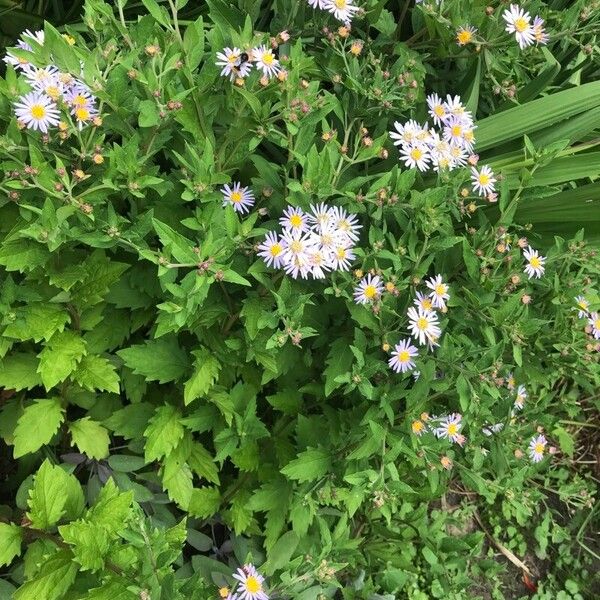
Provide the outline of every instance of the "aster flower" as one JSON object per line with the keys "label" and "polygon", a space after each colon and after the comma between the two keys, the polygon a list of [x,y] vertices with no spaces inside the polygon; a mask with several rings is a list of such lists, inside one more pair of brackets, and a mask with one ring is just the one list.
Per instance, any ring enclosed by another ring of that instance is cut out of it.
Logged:
{"label": "aster flower", "polygon": [[77,123],[79,130],[80,130],[86,125],[90,123],[94,118],[98,116],[98,111],[91,105],[86,106],[74,106],[71,111]]}
{"label": "aster flower", "polygon": [[529,454],[532,462],[537,463],[543,460],[544,453],[547,441],[544,435],[539,435],[533,437],[530,442],[529,447]]}
{"label": "aster flower", "polygon": [[324,203],[310,206],[310,212],[307,216],[309,222],[319,231],[327,229],[332,225],[334,216],[332,210]]}
{"label": "aster flower", "polygon": [[594,312],[589,315],[588,322],[589,326],[590,324],[592,336],[596,339],[600,339],[600,317],[598,312]]}
{"label": "aster flower", "polygon": [[495,423],[497,424],[488,425],[483,427],[482,429],[482,433],[487,436],[491,436],[496,433],[500,432],[504,427],[504,423]]}
{"label": "aster flower", "polygon": [[15,114],[18,120],[25,124],[28,129],[39,130],[44,133],[47,133],[49,127],[58,125],[60,119],[60,115],[56,103],[47,95],[36,92],[30,92],[24,96],[20,97],[18,102],[14,102]]}
{"label": "aster flower", "polygon": [[388,361],[390,368],[397,373],[404,373],[415,368],[416,365],[412,359],[418,356],[418,349],[414,346],[412,344],[410,339],[404,339],[395,345],[391,358]]}
{"label": "aster flower", "polygon": [[346,212],[343,208],[335,206],[331,209],[332,227],[336,229],[341,234],[347,237],[350,241],[355,242],[359,240],[358,230],[363,227],[358,222],[357,216]]}
{"label": "aster flower", "polygon": [[524,385],[519,385],[517,389],[516,395],[514,403],[514,408],[518,410],[522,410],[525,402],[528,396]]}
{"label": "aster flower", "polygon": [[428,112],[431,117],[436,125],[440,126],[447,115],[442,99],[435,93],[434,93],[426,97],[427,104],[429,108]]}
{"label": "aster flower", "polygon": [[253,193],[248,187],[242,187],[240,182],[235,182],[232,187],[226,184],[221,190],[223,194],[223,206],[229,204],[233,207],[235,211],[242,213],[246,213],[250,211],[250,207],[254,206],[255,200]]}
{"label": "aster flower", "polygon": [[456,444],[461,438],[460,430],[462,426],[462,416],[458,413],[453,413],[444,418],[434,431],[435,436],[442,439],[448,439]]}
{"label": "aster flower", "polygon": [[425,311],[420,308],[418,310],[413,307],[409,307],[407,314],[410,324],[411,335],[423,346],[429,341],[435,342],[441,335],[437,314],[433,312]]}
{"label": "aster flower", "polygon": [[382,294],[384,287],[379,276],[373,276],[370,274],[363,278],[355,288],[354,295],[354,299],[357,304],[367,304],[376,301]]}
{"label": "aster flower", "polygon": [[242,51],[236,47],[232,48],[226,47],[223,51],[216,54],[218,60],[214,63],[222,69],[219,75],[229,77],[232,81],[238,77],[246,77],[250,71],[252,66],[250,62],[241,60]]}
{"label": "aster flower", "polygon": [[484,165],[479,172],[476,167],[471,167],[471,176],[473,191],[477,192],[479,196],[484,196],[495,191],[495,182],[497,181],[491,169],[488,165]]}
{"label": "aster flower", "polygon": [[265,592],[263,587],[264,577],[260,575],[253,565],[245,565],[237,571],[233,576],[238,582],[236,590],[240,600],[269,600],[268,596]]}
{"label": "aster flower", "polygon": [[419,437],[428,430],[427,429],[426,425],[420,420],[414,420],[411,425],[411,429],[414,434]]}
{"label": "aster flower", "polygon": [[279,223],[284,227],[296,231],[305,232],[308,228],[308,220],[307,216],[302,209],[298,207],[294,207],[290,205],[284,210],[283,215],[279,220]]}
{"label": "aster flower", "polygon": [[354,5],[354,0],[325,0],[325,4],[324,9],[332,13],[335,17],[337,19],[348,25],[360,8]]}
{"label": "aster flower", "polygon": [[462,147],[464,144],[464,137],[467,126],[460,116],[452,115],[447,118],[443,131],[444,139],[450,143]]}
{"label": "aster flower", "polygon": [[536,44],[547,44],[549,37],[544,28],[544,21],[540,16],[535,16],[532,28],[534,37],[535,37]]}
{"label": "aster flower", "polygon": [[464,125],[468,126],[472,125],[472,119],[471,112],[466,110],[465,106],[462,103],[460,96],[456,95],[453,97],[449,94],[448,94],[444,103],[444,107],[448,115],[448,119],[451,115],[459,119]]}
{"label": "aster flower", "polygon": [[389,132],[395,146],[401,145],[410,144],[416,142],[417,133],[421,130],[421,126],[414,120],[410,120],[403,124],[397,121],[393,125],[396,130]]}
{"label": "aster flower", "polygon": [[400,160],[403,160],[406,166],[410,168],[417,168],[421,171],[425,171],[427,170],[430,157],[429,155],[429,151],[424,145],[412,145],[402,148],[401,153]]}
{"label": "aster flower", "polygon": [[257,255],[263,258],[268,266],[272,266],[275,268],[281,268],[284,250],[284,246],[282,242],[278,237],[276,233],[271,231],[267,234],[263,243],[258,246],[259,251]]}
{"label": "aster flower", "polygon": [[456,35],[456,41],[459,46],[463,46],[468,44],[472,42],[474,34],[476,33],[477,29],[469,25],[458,28]]}
{"label": "aster flower", "polygon": [[[32,52],[34,48],[27,42],[33,40],[43,46],[45,37],[43,30],[32,32],[27,28],[21,35],[15,46],[16,48]],[[17,57],[8,51],[6,55],[3,59],[5,63],[12,65],[13,67],[23,69],[31,64],[25,59]]]}
{"label": "aster flower", "polygon": [[92,109],[95,104],[95,98],[86,86],[80,82],[74,82],[72,86],[65,92],[64,97],[65,102],[73,109],[82,108]]}
{"label": "aster flower", "polygon": [[423,311],[427,312],[431,312],[433,308],[433,304],[432,300],[428,296],[417,291],[416,293],[416,297],[413,302],[413,304]]}
{"label": "aster flower", "polygon": [[337,270],[346,271],[350,269],[351,263],[356,259],[354,252],[349,248],[342,246],[337,246],[334,251],[330,258],[333,268]]}
{"label": "aster flower", "polygon": [[59,70],[56,66],[50,65],[42,68],[38,68],[32,65],[28,65],[23,68],[23,74],[29,84],[37,91],[43,91],[43,88],[50,82],[56,82]]}
{"label": "aster flower", "polygon": [[506,379],[506,383],[508,390],[514,390],[516,386],[516,381],[512,372],[509,372]]}
{"label": "aster flower", "polygon": [[309,252],[309,258],[310,274],[316,279],[323,279],[326,275],[326,271],[331,270],[332,265],[328,255],[323,249],[316,247]]}
{"label": "aster flower", "polygon": [[545,268],[544,264],[547,257],[540,256],[537,250],[535,250],[529,245],[528,248],[523,251],[523,254],[528,263],[525,267],[524,271],[530,279],[533,277],[540,278],[544,274]]}
{"label": "aster flower", "polygon": [[505,10],[503,14],[503,18],[506,22],[506,31],[511,34],[514,33],[520,48],[523,49],[532,44],[535,40],[534,32],[530,22],[531,17],[529,13],[524,11],[519,5],[511,4],[509,9]]}
{"label": "aster flower", "polygon": [[442,281],[442,277],[439,273],[436,277],[432,278],[425,282],[426,286],[432,291],[428,294],[432,301],[433,306],[440,309],[445,308],[446,302],[450,297],[448,293],[448,285]]}
{"label": "aster flower", "polygon": [[586,318],[588,314],[589,310],[589,303],[584,296],[580,295],[575,298],[578,308],[578,318]]}
{"label": "aster flower", "polygon": [[280,63],[273,53],[272,49],[263,45],[252,49],[252,56],[256,66],[265,76],[269,77],[276,76],[281,69]]}
{"label": "aster flower", "polygon": [[293,277],[297,278],[299,274],[302,278],[306,278],[311,267],[310,259],[311,253],[318,249],[315,245],[310,233],[304,233],[300,231],[284,230],[282,239],[285,249],[283,256],[284,266],[285,271]]}
{"label": "aster flower", "polygon": [[454,144],[450,144],[450,148],[449,152],[453,162],[453,166],[462,166],[466,165],[467,161],[467,150],[459,145]]}

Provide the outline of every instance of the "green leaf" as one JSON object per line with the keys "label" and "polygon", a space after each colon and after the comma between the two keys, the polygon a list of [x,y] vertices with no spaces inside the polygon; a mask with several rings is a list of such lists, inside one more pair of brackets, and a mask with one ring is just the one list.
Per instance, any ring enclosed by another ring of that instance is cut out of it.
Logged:
{"label": "green leaf", "polygon": [[37,371],[38,367],[38,358],[32,353],[12,353],[12,352],[0,362],[0,386],[8,390],[13,389],[17,391],[25,389],[30,389],[42,384],[41,377]]}
{"label": "green leaf", "polygon": [[18,458],[36,451],[44,445],[48,444],[57,431],[64,419],[64,409],[61,404],[60,397],[51,399],[37,400],[25,409],[18,421],[14,436],[14,457]]}
{"label": "green leaf", "polygon": [[180,421],[181,415],[179,411],[172,405],[165,405],[157,409],[144,434],[146,438],[145,451],[145,459],[147,463],[160,459],[177,446],[184,434],[184,428]]}
{"label": "green leaf", "polygon": [[14,338],[23,341],[31,339],[39,343],[42,339],[48,341],[56,331],[62,331],[70,318],[69,314],[58,305],[45,303],[29,303],[27,306],[18,308],[15,312],[15,319],[7,325],[3,334],[5,337]]}
{"label": "green leaf", "polygon": [[95,523],[80,520],[59,527],[59,532],[65,542],[71,545],[76,559],[80,564],[83,570],[97,571],[104,567],[104,558],[108,553],[110,549],[110,544],[109,535],[106,529]]}
{"label": "green leaf", "polygon": [[142,0],[143,4],[155,20],[164,27],[171,28],[170,19],[167,12],[158,4],[156,0]]}
{"label": "green leaf", "polygon": [[329,396],[335,389],[343,384],[335,379],[347,373],[350,369],[353,361],[353,354],[350,348],[350,342],[342,338],[338,338],[332,344],[326,360],[327,367],[324,371],[325,381],[325,396]]}
{"label": "green leaf", "polygon": [[94,355],[90,355],[83,358],[72,375],[73,379],[84,388],[90,391],[106,391],[114,393],[119,393],[119,377],[115,370],[115,366],[107,359],[103,357]]}
{"label": "green leaf", "polygon": [[195,442],[192,446],[191,452],[188,458],[188,463],[192,470],[200,477],[204,478],[208,481],[219,485],[219,471],[214,459],[211,455],[199,442]]}
{"label": "green leaf", "polygon": [[193,488],[188,510],[191,515],[201,518],[207,518],[213,516],[219,510],[221,499],[219,489],[212,487]]}
{"label": "green leaf", "polygon": [[35,476],[33,485],[29,493],[28,505],[29,509],[28,516],[34,528],[45,529],[57,523],[65,512],[65,505],[67,501],[67,497],[64,492],[65,479],[69,477],[59,466],[53,466],[46,458]]}
{"label": "green leaf", "polygon": [[283,568],[288,564],[298,545],[299,541],[298,535],[292,531],[288,531],[282,535],[268,552],[268,560],[263,567],[265,574],[271,575],[276,571]]}
{"label": "green leaf", "polygon": [[196,357],[194,364],[194,371],[191,377],[184,385],[184,401],[186,405],[190,403],[194,400],[205,395],[213,386],[218,376],[221,366],[215,357],[206,348],[202,348],[191,353]]}
{"label": "green leaf", "polygon": [[198,17],[198,19],[187,26],[184,34],[183,45],[186,58],[186,66],[192,71],[197,68],[201,61],[204,50],[204,25],[202,17]]}
{"label": "green leaf", "polygon": [[45,387],[48,390],[65,380],[76,368],[78,363],[86,353],[86,345],[84,340],[74,331],[67,330],[63,332],[57,332],[46,344],[42,352],[38,355],[40,362],[38,369]]}
{"label": "green leaf", "polygon": [[36,267],[44,265],[50,256],[48,249],[44,246],[36,242],[20,239],[11,239],[3,242],[0,248],[0,265],[3,265],[7,271],[18,271],[22,273],[28,271],[35,269]]}
{"label": "green leaf", "polygon": [[301,482],[313,481],[322,477],[331,469],[331,459],[329,453],[322,449],[314,448],[310,448],[299,454],[297,458],[289,463],[280,471],[290,479]]}
{"label": "green leaf", "polygon": [[176,260],[182,263],[195,263],[199,262],[198,256],[193,250],[196,244],[177,232],[169,226],[154,218],[152,221],[154,228],[157,233],[162,244]]}
{"label": "green leaf", "polygon": [[110,440],[108,432],[103,426],[87,417],[85,417],[69,424],[69,428],[72,438],[72,443],[78,447],[79,451],[85,454],[90,458],[100,460],[108,457]]}
{"label": "green leaf", "polygon": [[73,556],[71,552],[66,550],[61,550],[43,561],[40,569],[36,574],[34,579],[23,584],[14,594],[14,600],[58,600],[63,598],[73,583],[77,574],[78,569],[77,565],[73,560]]}
{"label": "green leaf", "polygon": [[118,435],[128,439],[138,439],[142,437],[148,422],[154,413],[154,407],[147,403],[138,403],[136,404],[131,404],[113,413],[104,423],[110,429]]}
{"label": "green leaf", "polygon": [[120,492],[112,478],[111,477],[102,488],[93,507],[90,508],[87,516],[89,520],[103,527],[112,535],[116,535],[126,527],[129,519],[133,515],[133,510],[132,506],[134,498],[133,491]]}
{"label": "green leaf", "polygon": [[161,120],[156,102],[152,100],[142,100],[139,105],[138,125],[141,127],[151,127],[159,125]]}
{"label": "green leaf", "polygon": [[142,345],[136,345],[116,352],[135,373],[143,376],[148,380],[163,383],[180,379],[189,367],[189,359],[184,350],[180,348],[175,337],[171,336],[167,336],[154,340],[150,340]]}
{"label": "green leaf", "polygon": [[0,523],[0,567],[4,565],[8,566],[16,556],[19,556],[21,552],[22,534],[22,529],[14,523]]}

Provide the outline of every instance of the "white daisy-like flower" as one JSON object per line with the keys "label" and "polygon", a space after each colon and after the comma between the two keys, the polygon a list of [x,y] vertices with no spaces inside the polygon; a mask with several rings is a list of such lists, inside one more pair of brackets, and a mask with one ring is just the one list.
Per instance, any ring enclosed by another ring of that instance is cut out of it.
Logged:
{"label": "white daisy-like flower", "polygon": [[388,361],[388,364],[391,369],[397,373],[404,373],[415,368],[416,365],[412,359],[418,356],[418,349],[414,346],[412,344],[410,339],[405,339],[396,344],[392,352],[392,355]]}
{"label": "white daisy-like flower", "polygon": [[547,441],[544,435],[539,435],[533,437],[530,442],[529,447],[529,455],[531,459],[535,464],[543,460],[546,444],[547,446]]}
{"label": "white daisy-like flower", "polygon": [[436,172],[447,170],[451,170],[455,167],[455,162],[451,155],[449,151],[447,152],[440,152],[434,149],[430,150],[430,156],[433,169]]}
{"label": "white daisy-like flower", "polygon": [[379,276],[373,276],[370,274],[363,278],[355,288],[354,293],[354,299],[357,304],[366,304],[374,302],[380,297],[383,291],[384,287]]}
{"label": "white daisy-like flower", "polygon": [[400,158],[408,168],[417,168],[421,171],[426,171],[428,168],[430,157],[429,149],[423,145],[419,144],[417,145],[411,145],[403,147],[401,151]]}
{"label": "white daisy-like flower", "polygon": [[466,149],[459,145],[454,144],[450,144],[450,148],[449,152],[453,162],[453,167],[466,165],[468,156]]}
{"label": "white daisy-like flower", "polygon": [[511,4],[509,9],[505,10],[503,14],[503,18],[506,22],[506,31],[512,34],[513,32],[521,49],[533,44],[535,40],[534,32],[530,22],[530,14],[522,9],[519,5]]}
{"label": "white daisy-like flower", "polygon": [[416,293],[416,297],[413,302],[414,305],[420,309],[426,312],[431,312],[433,309],[433,303],[430,297],[418,291]]}
{"label": "white daisy-like flower", "polygon": [[308,217],[301,208],[289,205],[284,211],[282,217],[278,220],[282,227],[287,228],[293,231],[305,232],[308,228]]}
{"label": "white daisy-like flower", "polygon": [[448,143],[463,147],[465,132],[467,130],[467,126],[459,116],[451,115],[445,122],[443,133],[444,138]]}
{"label": "white daisy-like flower", "polygon": [[324,252],[328,256],[332,255],[337,247],[347,245],[348,238],[332,226],[331,225],[327,228],[320,228],[320,232],[314,231],[310,233],[313,244]]}
{"label": "white daisy-like flower", "polygon": [[[419,420],[414,420],[411,425],[411,429],[414,434],[419,437],[423,435],[427,430],[427,426],[426,425],[423,421]],[[415,373],[419,372],[413,371],[413,378]]]}
{"label": "white daisy-like flower", "polygon": [[221,68],[220,75],[229,77],[232,81],[237,77],[245,77],[251,69],[251,64],[249,61],[241,62],[242,50],[236,47],[232,48],[226,47],[223,51],[216,54],[218,60],[214,63]]}
{"label": "white daisy-like flower", "polygon": [[349,248],[342,246],[337,246],[334,251],[330,257],[333,267],[336,270],[346,271],[350,269],[352,262],[356,259],[354,252]]}
{"label": "white daisy-like flower", "polygon": [[[32,32],[28,29],[22,33],[20,38],[17,42],[15,47],[24,50],[31,52],[34,50],[28,41],[33,40],[42,46],[44,43],[44,32],[43,30]],[[25,59],[17,57],[9,51],[3,59],[4,62],[11,65],[16,68],[24,69],[31,64]]]}
{"label": "white daisy-like flower", "polygon": [[32,65],[28,65],[23,70],[23,74],[29,84],[37,91],[43,91],[43,88],[50,82],[55,82],[59,73],[59,69],[55,66],[51,65],[42,68],[38,68]]}
{"label": "white daisy-like flower", "polygon": [[236,590],[240,600],[270,600],[264,589],[264,577],[260,575],[253,565],[245,565],[237,571],[233,576],[238,582]]}
{"label": "white daisy-like flower", "polygon": [[20,97],[18,102],[14,103],[16,118],[25,125],[28,129],[39,130],[44,133],[48,133],[48,127],[59,125],[60,115],[56,103],[47,95],[36,92],[30,92],[24,96]]}
{"label": "white daisy-like flower", "polygon": [[521,411],[524,407],[525,402],[528,396],[526,389],[524,385],[519,385],[516,392],[516,396],[514,402],[514,408]]}
{"label": "white daisy-like flower", "polygon": [[479,196],[485,196],[495,191],[495,182],[497,181],[489,165],[485,165],[479,170],[475,167],[471,167],[471,178],[473,191],[477,192]]}
{"label": "white daisy-like flower", "polygon": [[223,206],[229,204],[233,206],[234,210],[243,214],[249,212],[255,201],[253,193],[248,187],[242,187],[240,182],[235,182],[232,187],[226,184],[221,190],[223,197]]}
{"label": "white daisy-like flower", "polygon": [[317,9],[325,10],[327,5],[327,0],[307,0],[309,5],[313,8]]}
{"label": "white daisy-like flower", "polygon": [[437,93],[429,94],[426,99],[429,110],[428,112],[431,117],[436,125],[440,126],[445,118],[447,113],[445,108],[444,103]]}
{"label": "white daisy-like flower", "polygon": [[418,133],[421,129],[421,127],[415,120],[410,120],[403,124],[397,121],[393,125],[396,131],[390,131],[389,133],[394,145],[407,145],[416,142]]}
{"label": "white daisy-like flower", "polygon": [[354,0],[325,0],[325,4],[324,9],[330,12],[339,20],[348,25],[352,19],[359,10],[359,7],[354,5]]}
{"label": "white daisy-like flower", "polygon": [[64,94],[64,100],[72,109],[81,108],[85,108],[92,109],[95,104],[95,98],[84,84],[77,82]]}
{"label": "white daisy-like flower", "polygon": [[310,274],[316,279],[325,279],[327,271],[331,270],[332,266],[332,262],[329,257],[329,254],[322,249],[317,247],[310,252],[309,253]]}
{"label": "white daisy-like flower", "polygon": [[487,436],[491,436],[496,433],[500,432],[504,427],[504,423],[495,423],[497,424],[488,425],[483,427],[482,429],[482,433]]}
{"label": "white daisy-like flower", "polygon": [[285,249],[282,240],[280,240],[275,232],[272,231],[267,234],[263,243],[258,246],[259,251],[257,255],[263,258],[267,266],[273,266],[274,268],[278,268],[282,266],[283,254]]}
{"label": "white daisy-like flower", "polygon": [[418,310],[411,306],[408,310],[407,315],[410,322],[410,328],[411,334],[421,345],[425,345],[430,339],[434,343],[441,335],[441,330],[439,326],[438,316],[435,312],[425,311],[420,308]]}
{"label": "white daisy-like flower", "polygon": [[283,256],[284,266],[285,271],[294,278],[297,278],[299,274],[302,278],[306,278],[311,268],[310,257],[311,253],[318,249],[315,245],[311,237],[310,233],[304,233],[300,231],[284,230],[282,240],[285,248]]}
{"label": "white daisy-like flower", "polygon": [[335,206],[331,210],[332,222],[332,226],[345,236],[352,242],[357,242],[359,239],[359,235],[358,230],[363,227],[358,223],[358,219],[356,215],[351,213],[347,213],[343,208]]}
{"label": "white daisy-like flower", "polygon": [[516,386],[516,381],[512,372],[507,373],[506,382],[507,387],[510,391],[514,390]]}
{"label": "white daisy-like flower", "polygon": [[431,299],[434,307],[442,309],[446,307],[446,302],[450,297],[448,293],[448,285],[442,281],[442,277],[439,273],[437,276],[432,278],[425,282],[426,286],[430,289],[429,296]]}
{"label": "white daisy-like flower", "polygon": [[474,36],[477,31],[475,27],[468,25],[459,28],[456,33],[456,41],[459,46],[464,46],[472,42]]}
{"label": "white daisy-like flower", "polygon": [[89,105],[87,106],[74,106],[71,111],[71,114],[75,117],[79,130],[80,130],[86,125],[90,123],[94,117],[98,116],[99,113],[93,105]]}
{"label": "white daisy-like flower", "polygon": [[324,202],[320,204],[310,206],[310,213],[307,214],[308,221],[319,231],[323,231],[328,229],[332,226],[334,217],[333,212]]}
{"label": "white daisy-like flower", "polygon": [[589,315],[588,322],[592,330],[591,332],[592,336],[596,339],[600,339],[600,317],[598,312],[594,312]]}
{"label": "white daisy-like flower", "polygon": [[577,304],[578,310],[578,318],[585,318],[588,316],[589,308],[589,303],[585,297],[581,295],[574,298]]}
{"label": "white daisy-like flower", "polygon": [[537,250],[535,250],[529,245],[528,248],[523,251],[523,254],[528,263],[525,267],[524,271],[528,276],[530,280],[533,277],[540,278],[544,274],[545,268],[544,264],[547,257],[540,256]]}
{"label": "white daisy-like flower", "polygon": [[458,413],[453,413],[444,418],[442,421],[434,431],[435,436],[442,439],[448,439],[455,443],[461,442],[464,443],[464,437],[459,433],[462,426],[462,416]]}
{"label": "white daisy-like flower", "polygon": [[449,94],[448,94],[444,103],[444,107],[447,114],[447,119],[453,117],[461,121],[466,126],[471,126],[473,122],[471,112],[467,111],[461,100],[460,96],[456,95],[453,97]]}
{"label": "white daisy-like flower", "polygon": [[256,66],[265,76],[270,77],[276,76],[281,69],[279,61],[274,55],[272,49],[265,46],[266,45],[262,45],[252,50],[252,56]]}
{"label": "white daisy-like flower", "polygon": [[533,34],[535,38],[536,44],[547,44],[549,37],[544,28],[544,20],[540,17],[536,15],[532,26]]}

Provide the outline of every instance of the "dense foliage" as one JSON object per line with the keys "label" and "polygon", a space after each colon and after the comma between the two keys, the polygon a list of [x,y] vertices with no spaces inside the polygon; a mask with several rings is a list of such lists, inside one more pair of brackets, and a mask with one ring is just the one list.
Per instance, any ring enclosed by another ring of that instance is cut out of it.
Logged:
{"label": "dense foliage", "polygon": [[[234,598],[233,585],[242,598],[503,598],[534,594],[538,598],[593,598],[598,591],[595,493],[600,334],[598,282],[600,229],[600,91],[598,53],[599,8],[596,2],[533,1],[522,7],[546,22],[526,40],[516,10],[502,3],[364,1],[343,23],[335,11],[353,2],[144,0],[140,5],[86,0],[80,24],[23,36],[9,53],[0,87],[0,473],[0,597],[20,600]],[[448,113],[434,127],[454,145],[453,126],[462,126],[459,160],[442,163],[433,127],[435,95]],[[313,225],[296,235],[291,214]],[[305,243],[311,267],[292,248]],[[406,127],[424,143],[405,142]],[[325,251],[331,233],[337,259]],[[322,219],[337,219],[335,232]]]}

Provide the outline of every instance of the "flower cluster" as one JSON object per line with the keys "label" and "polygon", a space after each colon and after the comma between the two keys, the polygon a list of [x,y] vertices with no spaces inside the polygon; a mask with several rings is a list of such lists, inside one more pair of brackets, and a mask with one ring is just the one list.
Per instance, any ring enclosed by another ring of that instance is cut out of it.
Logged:
{"label": "flower cluster", "polygon": [[430,432],[439,439],[446,439],[453,443],[457,443],[462,447],[466,442],[466,437],[461,433],[462,423],[462,415],[459,413],[453,413],[448,415],[438,416],[430,416],[426,413],[421,413],[420,418],[412,422],[411,429],[415,435],[420,436],[427,432]]}
{"label": "flower cluster", "polygon": [[577,304],[578,318],[583,318],[587,320],[587,326],[586,331],[596,340],[600,340],[600,315],[597,311],[591,312],[590,309],[590,303],[584,296],[580,295],[575,298]]}
{"label": "flower cluster", "polygon": [[511,4],[509,9],[505,10],[503,14],[503,18],[506,23],[506,32],[512,34],[514,33],[521,50],[533,44],[546,44],[549,38],[544,28],[544,20],[538,16],[535,17],[532,24],[530,14],[516,4]]}
{"label": "flower cluster", "polygon": [[299,276],[305,279],[311,276],[316,279],[323,279],[328,271],[341,270],[348,270],[355,257],[353,250],[354,244],[358,241],[360,227],[356,215],[346,212],[343,208],[327,206],[323,203],[319,205],[311,205],[310,212],[305,213],[300,207],[288,206],[279,221],[283,229],[281,236],[272,231],[268,233],[263,243],[258,246],[258,255],[264,259],[268,266],[283,268],[285,272],[295,278]]}
{"label": "flower cluster", "polygon": [[[99,118],[99,112],[96,106],[96,100],[86,85],[68,73],[62,73],[54,64],[38,68],[30,63],[13,55],[9,51],[4,58],[5,62],[20,70],[30,86],[33,90],[19,98],[14,104],[15,114],[20,124],[25,127],[47,133],[50,127],[67,128],[61,121],[61,108],[71,115],[80,130],[85,126]],[[17,43],[17,47],[24,50],[32,51],[32,46],[25,40],[30,39],[40,44],[44,44],[44,31],[33,32],[26,30]]]}
{"label": "flower cluster", "polygon": [[219,596],[225,600],[269,600],[269,597],[264,590],[264,578],[252,564],[245,564],[232,575],[236,582],[232,589],[225,587],[219,589]]}
{"label": "flower cluster", "polygon": [[354,0],[308,0],[308,3],[312,8],[319,9],[332,13],[337,19],[343,22],[346,26],[350,25],[352,19],[360,9],[354,4]]}
{"label": "flower cluster", "polygon": [[395,131],[389,132],[394,144],[400,147],[400,158],[408,168],[417,168],[421,171],[426,171],[432,167],[434,171],[449,170],[466,165],[468,156],[473,150],[475,142],[474,132],[475,126],[470,112],[462,104],[459,96],[448,96],[444,102],[435,92],[427,97],[429,112],[434,124],[442,129],[438,131],[429,127],[427,122],[423,126],[412,119],[405,123],[394,122]]}
{"label": "flower cluster", "polygon": [[236,47],[233,48],[225,47],[222,52],[217,52],[217,60],[215,64],[221,68],[221,76],[229,77],[231,81],[245,78],[251,73],[253,66],[258,70],[267,81],[272,77],[278,76],[282,71],[281,64],[274,54],[273,50],[264,45],[261,45],[250,50],[244,51]]}

